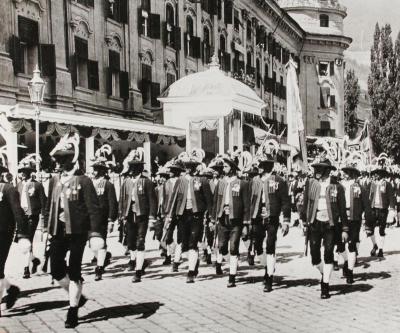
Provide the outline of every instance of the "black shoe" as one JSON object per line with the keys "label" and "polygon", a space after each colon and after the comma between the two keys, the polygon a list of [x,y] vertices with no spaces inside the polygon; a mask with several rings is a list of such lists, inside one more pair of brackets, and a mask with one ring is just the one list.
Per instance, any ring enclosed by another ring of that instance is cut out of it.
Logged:
{"label": "black shoe", "polygon": [[93,257],[91,261],[92,266],[93,265],[97,263],[97,258],[95,257]]}
{"label": "black shoe", "polygon": [[347,284],[353,284],[354,282],[353,274],[353,270],[349,270],[348,269],[347,274],[346,280]]}
{"label": "black shoe", "polygon": [[167,257],[167,253],[166,249],[162,248],[161,251],[160,256],[163,257]]}
{"label": "black shoe", "polygon": [[329,284],[327,283],[321,282],[321,299],[329,299],[330,297],[329,288]]}
{"label": "black shoe", "polygon": [[338,261],[334,261],[333,267],[334,271],[339,271],[340,269],[338,263]]}
{"label": "black shoe", "polygon": [[186,283],[194,283],[195,274],[194,271],[189,271],[187,277]]}
{"label": "black shoe", "polygon": [[129,260],[127,267],[127,271],[134,271],[136,266],[136,260]]}
{"label": "black shoe", "polygon": [[28,279],[30,278],[30,274],[29,267],[25,267],[24,270],[23,279]]}
{"label": "black shoe", "polygon": [[198,259],[196,264],[194,272],[194,276],[197,277],[199,273],[199,270],[200,260]]}
{"label": "black shoe", "polygon": [[170,254],[169,256],[166,256],[164,261],[163,261],[162,265],[166,266],[167,265],[171,265],[172,262]]}
{"label": "black shoe", "polygon": [[150,265],[150,261],[148,260],[144,260],[143,266],[141,272],[141,274],[142,276],[146,274],[145,269],[149,267]]}
{"label": "black shoe", "polygon": [[231,288],[236,287],[235,280],[235,275],[229,275],[229,278],[227,288]]}
{"label": "black shoe", "polygon": [[223,275],[222,266],[222,264],[220,263],[216,263],[216,275],[221,276]]}
{"label": "black shoe", "polygon": [[211,254],[207,254],[206,261],[207,265],[211,265],[212,263],[212,258]]}
{"label": "black shoe", "polygon": [[81,295],[78,305],[78,309],[79,308],[83,307],[87,302],[89,300],[83,295]]}
{"label": "black shoe", "polygon": [[372,249],[370,253],[371,256],[376,256],[376,253],[378,249],[378,246],[375,244]]}
{"label": "black shoe", "polygon": [[105,262],[104,263],[104,267],[107,267],[111,262],[112,255],[111,252],[106,252]]}
{"label": "black shoe", "polygon": [[78,324],[78,307],[71,307],[68,309],[67,318],[65,322],[65,328],[75,328]]}
{"label": "black shoe", "polygon": [[104,272],[104,268],[101,266],[97,266],[95,270],[95,279],[93,280],[98,281],[102,280],[102,275]]}
{"label": "black shoe", "polygon": [[178,270],[180,263],[173,262],[172,268],[172,272],[178,272]]}
{"label": "black shoe", "polygon": [[135,273],[135,274],[132,280],[132,283],[140,283],[141,281],[142,271],[138,271],[138,269]]}
{"label": "black shoe", "polygon": [[41,264],[41,261],[37,258],[36,257],[32,259],[32,271],[31,269],[32,274],[35,274],[37,271],[38,266]]}
{"label": "black shoe", "polygon": [[346,278],[349,270],[348,267],[348,261],[345,261],[342,269],[342,277]]}
{"label": "black shoe", "polygon": [[254,266],[255,262],[254,260],[255,256],[249,253],[248,256],[248,262],[249,266]]}
{"label": "black shoe", "polygon": [[383,249],[379,249],[377,257],[380,258],[384,258],[383,251]]}
{"label": "black shoe", "polygon": [[9,289],[7,290],[7,294],[4,299],[4,301],[6,304],[6,308],[8,309],[12,308],[15,304],[18,297],[20,293],[20,289],[16,286],[15,285],[11,285]]}
{"label": "black shoe", "polygon": [[272,290],[273,277],[272,275],[270,276],[267,274],[265,281],[264,292],[271,292]]}
{"label": "black shoe", "polygon": [[267,269],[267,267],[265,267],[265,273],[263,279],[263,284],[266,285],[268,276]]}

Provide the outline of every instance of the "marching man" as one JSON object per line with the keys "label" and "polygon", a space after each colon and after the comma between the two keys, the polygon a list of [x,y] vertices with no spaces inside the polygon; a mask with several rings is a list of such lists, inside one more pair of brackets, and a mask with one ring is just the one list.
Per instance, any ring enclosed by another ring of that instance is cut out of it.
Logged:
{"label": "marching man", "polygon": [[[341,221],[342,241],[344,244],[348,238],[348,225],[347,220],[345,191],[342,185],[336,182],[331,181],[330,177],[331,171],[337,170],[328,159],[322,159],[321,161],[312,165],[314,169],[314,178],[310,178],[306,183],[304,194],[304,204],[301,218],[304,222],[305,233],[309,235],[312,264],[318,269],[322,276],[321,283],[321,298],[326,299],[330,298],[329,287],[330,278],[333,270],[335,238],[335,228]],[[321,244],[322,240],[324,247],[324,262],[322,262],[321,255]]]}
{"label": "marching man", "polygon": [[[50,154],[56,160],[58,174],[50,180],[49,189],[49,198],[47,202],[45,214],[45,226],[52,237],[50,243],[50,254],[51,276],[68,292],[70,305],[65,323],[65,328],[75,328],[78,324],[78,308],[84,305],[87,300],[82,294],[82,285],[81,266],[84,249],[88,238],[92,250],[96,252],[104,248],[103,229],[102,225],[101,212],[95,189],[92,182],[87,176],[81,175],[78,162],[79,152],[79,137],[76,133],[72,136],[67,135],[63,137]],[[65,258],[69,251],[68,266]]]}
{"label": "marching man", "polygon": [[[250,211],[252,222],[256,237],[254,247],[258,256],[262,256],[261,261],[265,268],[264,283],[264,292],[272,292],[273,276],[275,271],[276,259],[276,250],[277,234],[280,223],[280,215],[283,214],[282,233],[284,237],[288,234],[291,215],[291,210],[288,186],[285,180],[274,173],[274,167],[275,159],[272,154],[278,151],[279,147],[277,142],[271,140],[263,145],[256,157],[258,161],[258,167],[260,172],[260,176],[253,178],[252,185],[250,192],[251,198],[251,206]],[[263,246],[263,242],[266,235],[266,253],[264,253]]]}
{"label": "marching man", "polygon": [[[20,195],[21,209],[22,207],[29,224],[29,241],[33,244],[33,240],[40,218],[40,214],[43,215],[47,199],[42,184],[36,180],[34,175],[35,171],[36,154],[30,154],[19,162],[18,170],[20,181],[17,185],[17,188]],[[23,279],[27,279],[30,278],[30,264],[32,264],[32,274],[35,274],[40,263],[40,260],[33,255],[33,247],[32,245],[32,250],[27,254],[25,263]]]}
{"label": "marching man", "polygon": [[113,224],[117,217],[118,208],[118,204],[114,185],[109,181],[108,172],[111,166],[114,165],[113,161],[109,161],[107,157],[112,155],[112,147],[107,144],[99,148],[96,152],[94,162],[92,165],[93,171],[93,182],[98,198],[101,212],[102,226],[102,234],[105,244],[103,248],[99,250],[95,254],[97,258],[97,265],[95,271],[95,281],[101,280],[104,272],[104,268],[111,258],[111,253],[107,251],[107,247],[106,243],[108,230],[112,230]]}
{"label": "marching man", "polygon": [[[7,156],[5,152],[5,146],[0,149],[0,217],[1,215],[0,224],[0,303],[2,300],[3,292],[6,290],[7,294],[4,300],[6,304],[6,308],[9,309],[14,305],[20,292],[20,289],[14,285],[10,284],[4,273],[5,266],[9,252],[14,236],[15,229],[17,229],[18,244],[23,253],[29,254],[31,251],[31,243],[29,239],[29,226],[25,214],[21,208],[19,194],[15,187],[7,182],[5,177],[8,172],[7,161]],[[0,318],[1,316],[1,307],[0,309]]]}

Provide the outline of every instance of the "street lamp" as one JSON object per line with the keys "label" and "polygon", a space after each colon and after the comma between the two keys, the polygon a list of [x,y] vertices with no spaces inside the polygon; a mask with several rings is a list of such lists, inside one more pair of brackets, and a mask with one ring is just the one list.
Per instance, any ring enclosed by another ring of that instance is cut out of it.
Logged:
{"label": "street lamp", "polygon": [[35,108],[35,127],[36,149],[36,169],[37,177],[39,177],[40,166],[39,143],[39,123],[40,109],[40,105],[43,101],[45,88],[45,81],[41,77],[41,73],[37,64],[33,73],[33,77],[28,83],[28,88],[30,96],[31,102]]}

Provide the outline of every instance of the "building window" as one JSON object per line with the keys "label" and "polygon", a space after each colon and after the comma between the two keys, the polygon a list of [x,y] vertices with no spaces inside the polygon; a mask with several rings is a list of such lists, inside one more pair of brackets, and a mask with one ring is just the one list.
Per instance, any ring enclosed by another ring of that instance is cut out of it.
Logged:
{"label": "building window", "polygon": [[32,20],[18,15],[18,31],[20,43],[20,55],[19,72],[28,75],[32,74],[35,67],[38,62],[39,31],[38,22]]}
{"label": "building window", "polygon": [[127,24],[128,22],[128,0],[106,0],[106,7],[105,5],[106,13],[106,17],[112,19],[117,22]]}
{"label": "building window", "polygon": [[73,70],[73,76],[74,74],[73,80],[74,86],[78,86],[89,89],[94,90],[99,90],[99,83],[98,62],[89,59],[88,54],[88,44],[87,40],[82,39],[78,37],[75,37],[75,54],[74,58],[75,64],[75,70]]}
{"label": "building window", "polygon": [[252,57],[253,59],[253,54],[251,52],[247,52],[247,56],[246,61],[247,59],[246,66],[246,74],[255,76],[254,75],[255,73],[255,70],[253,66]]}
{"label": "building window", "polygon": [[175,75],[171,73],[167,73],[166,77],[167,79],[167,88],[173,84],[176,80],[176,75]]}
{"label": "building window", "polygon": [[166,44],[169,46],[173,46],[174,42],[174,36],[175,18],[174,9],[172,5],[168,2],[166,5]]}
{"label": "building window", "polygon": [[320,27],[329,27],[329,16],[325,14],[321,14],[320,17]]}
{"label": "building window", "polygon": [[201,39],[198,37],[194,36],[194,28],[193,19],[189,14],[186,19],[186,34],[185,32],[184,37],[185,55],[187,56],[195,58],[200,58],[201,56]]}
{"label": "building window", "polygon": [[247,21],[247,26],[246,30],[247,40],[251,40],[252,36],[252,24],[250,20]]}
{"label": "building window", "polygon": [[94,0],[77,0],[78,3],[88,7],[94,7]]}
{"label": "building window", "polygon": [[128,72],[121,71],[120,57],[120,53],[115,51],[109,50],[109,62],[107,84],[107,92],[109,96],[113,96],[118,97],[125,99],[129,99],[129,76]]}
{"label": "building window", "polygon": [[261,86],[261,74],[260,61],[258,58],[256,61],[256,84],[257,88],[260,88]]}
{"label": "building window", "polygon": [[320,106],[322,109],[331,108],[335,108],[336,106],[336,100],[334,92],[332,95],[331,92],[330,87],[321,87],[320,90]]}
{"label": "building window", "polygon": [[222,18],[222,0],[217,0],[217,14],[218,20],[221,20]]}
{"label": "building window", "polygon": [[143,106],[150,107],[158,107],[161,105],[157,99],[160,94],[160,84],[152,81],[152,66],[149,64],[142,63],[141,67],[142,69],[142,76],[141,87]]}
{"label": "building window", "polygon": [[335,65],[333,61],[329,62],[327,61],[325,62],[321,61],[320,63],[319,61],[318,70],[319,76],[324,76],[322,77],[330,76],[334,76],[335,74]]}
{"label": "building window", "polygon": [[237,32],[239,32],[241,21],[240,23],[239,15],[239,11],[235,9],[234,12],[234,30]]}
{"label": "building window", "polygon": [[208,27],[204,27],[203,32],[203,63],[209,63],[211,58],[211,49],[210,36],[210,32]]}

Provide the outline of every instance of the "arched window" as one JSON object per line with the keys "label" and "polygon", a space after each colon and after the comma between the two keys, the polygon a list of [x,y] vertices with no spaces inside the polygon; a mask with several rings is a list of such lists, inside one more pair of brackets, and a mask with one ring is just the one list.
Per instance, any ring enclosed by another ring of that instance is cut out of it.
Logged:
{"label": "arched window", "polygon": [[173,4],[167,3],[166,6],[166,21],[168,25],[174,26],[175,24],[175,16],[174,9],[172,5]]}
{"label": "arched window", "polygon": [[320,17],[320,27],[329,27],[329,16],[325,14],[321,14]]}
{"label": "arched window", "polygon": [[211,52],[210,33],[209,29],[206,25],[203,30],[203,61],[204,63],[208,63],[210,60],[211,56]]}
{"label": "arched window", "polygon": [[191,16],[189,15],[188,14],[186,21],[186,31],[188,35],[193,36],[194,36],[194,29],[193,20]]}
{"label": "arched window", "polygon": [[186,25],[185,44],[185,55],[187,55],[191,57],[194,57],[194,42],[192,41],[194,38],[194,28],[193,19],[189,14],[186,19]]}

